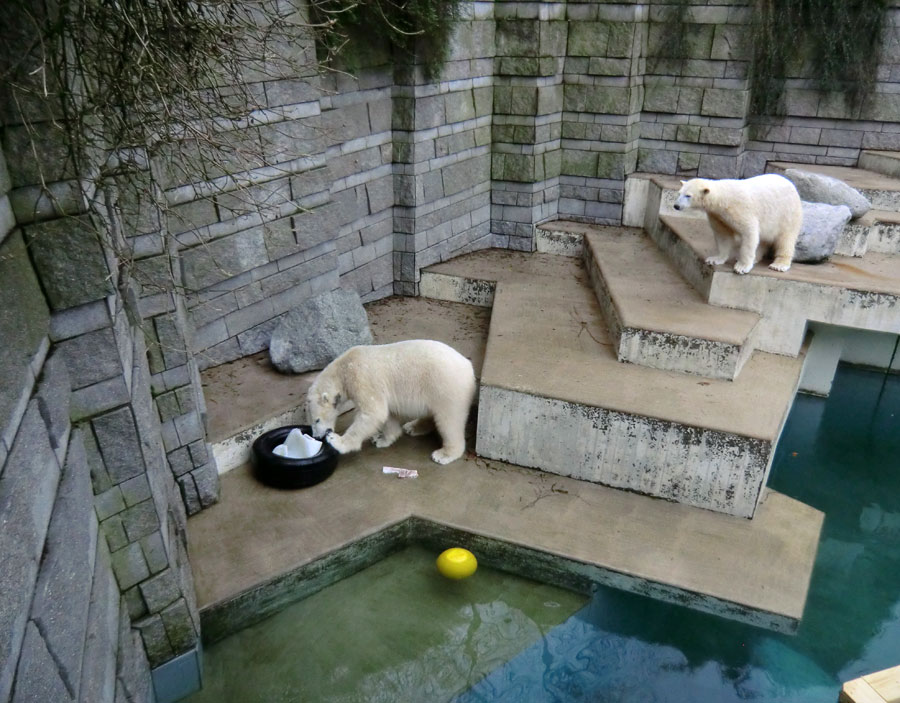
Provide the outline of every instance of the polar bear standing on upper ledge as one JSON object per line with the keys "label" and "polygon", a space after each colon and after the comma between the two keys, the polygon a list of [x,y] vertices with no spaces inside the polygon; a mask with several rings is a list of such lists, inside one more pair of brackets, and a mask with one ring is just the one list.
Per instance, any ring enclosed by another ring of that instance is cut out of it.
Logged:
{"label": "polar bear standing on upper ledge", "polygon": [[802,204],[796,188],[788,179],[776,174],[766,174],[742,180],[730,179],[712,180],[696,178],[683,183],[674,205],[676,210],[695,208],[704,210],[716,240],[719,254],[706,259],[706,263],[716,265],[727,263],[737,244],[738,252],[734,269],[739,275],[749,272],[771,246],[774,250],[774,259],[769,268],[783,272],[790,268],[803,218]]}
{"label": "polar bear standing on upper ledge", "polygon": [[[447,464],[461,457],[465,450],[465,427],[476,388],[476,383],[471,362],[448,345],[432,340],[409,340],[390,344],[354,346],[336,358],[321,372],[308,391],[308,415],[314,437],[325,438],[341,454],[359,450],[363,441],[371,437],[377,447],[391,446],[405,430],[410,435],[426,434],[436,427],[444,445],[432,453],[431,458],[439,464]],[[356,406],[353,422],[343,435],[334,434],[335,419],[349,400]]]}

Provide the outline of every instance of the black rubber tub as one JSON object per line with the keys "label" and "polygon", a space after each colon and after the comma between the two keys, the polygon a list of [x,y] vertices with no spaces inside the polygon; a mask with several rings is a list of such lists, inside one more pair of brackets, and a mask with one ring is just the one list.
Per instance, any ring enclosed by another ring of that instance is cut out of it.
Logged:
{"label": "black rubber tub", "polygon": [[259,480],[268,485],[280,488],[303,488],[322,482],[332,474],[337,463],[339,453],[324,440],[321,449],[314,457],[296,459],[279,456],[273,453],[276,446],[282,444],[292,429],[297,428],[308,435],[312,434],[310,426],[304,425],[278,427],[259,436],[252,445],[252,456],[254,473]]}

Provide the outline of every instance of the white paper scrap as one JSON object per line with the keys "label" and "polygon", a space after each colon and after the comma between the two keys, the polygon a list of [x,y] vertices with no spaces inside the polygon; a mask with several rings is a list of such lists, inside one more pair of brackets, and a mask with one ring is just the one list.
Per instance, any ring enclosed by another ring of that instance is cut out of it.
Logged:
{"label": "white paper scrap", "polygon": [[418,470],[393,467],[387,466],[383,466],[383,474],[394,474],[401,478],[418,478]]}

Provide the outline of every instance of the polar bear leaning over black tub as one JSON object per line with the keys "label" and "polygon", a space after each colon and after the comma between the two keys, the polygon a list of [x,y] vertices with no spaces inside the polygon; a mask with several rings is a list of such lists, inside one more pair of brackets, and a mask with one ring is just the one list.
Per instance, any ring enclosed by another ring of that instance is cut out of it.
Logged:
{"label": "polar bear leaning over black tub", "polygon": [[[448,345],[432,340],[408,340],[390,344],[354,346],[340,355],[321,372],[308,391],[308,415],[314,437],[324,438],[341,454],[359,450],[365,440],[371,438],[377,447],[389,447],[405,432],[411,435],[425,434],[437,428],[444,445],[432,453],[431,458],[439,464],[447,464],[461,457],[465,450],[465,427],[476,388],[476,383],[471,362]],[[352,423],[342,436],[334,432],[335,419],[347,401],[352,401],[356,408]]]}

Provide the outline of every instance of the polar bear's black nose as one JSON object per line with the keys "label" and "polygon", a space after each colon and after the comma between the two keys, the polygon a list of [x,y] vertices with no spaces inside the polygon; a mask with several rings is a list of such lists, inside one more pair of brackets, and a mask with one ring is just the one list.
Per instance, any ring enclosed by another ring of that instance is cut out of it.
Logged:
{"label": "polar bear's black nose", "polygon": [[680,211],[682,209],[681,205],[676,202],[673,206],[674,208],[675,209]]}

